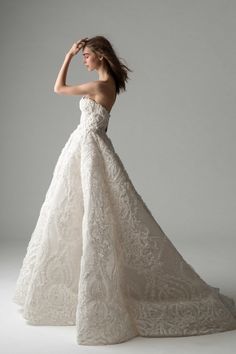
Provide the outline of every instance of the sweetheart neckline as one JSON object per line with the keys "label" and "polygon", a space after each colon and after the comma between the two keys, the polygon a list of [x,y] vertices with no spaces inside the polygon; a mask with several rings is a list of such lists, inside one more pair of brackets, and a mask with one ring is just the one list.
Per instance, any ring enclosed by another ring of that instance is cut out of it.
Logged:
{"label": "sweetheart neckline", "polygon": [[99,106],[103,108],[110,117],[110,113],[106,107],[101,104],[97,102],[93,99],[89,97],[85,96],[84,96],[81,98],[85,99],[83,98],[88,99],[92,101],[98,105]]}

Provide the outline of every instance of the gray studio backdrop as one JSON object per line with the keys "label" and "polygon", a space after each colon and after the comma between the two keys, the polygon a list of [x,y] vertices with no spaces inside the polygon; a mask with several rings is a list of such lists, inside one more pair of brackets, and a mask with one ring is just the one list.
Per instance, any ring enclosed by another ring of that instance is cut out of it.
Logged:
{"label": "gray studio backdrop", "polygon": [[[1,1],[0,35],[1,39],[1,96],[1,244],[8,242],[27,244],[34,228],[59,155],[69,136],[79,123],[80,118],[79,101],[82,96],[60,96],[54,93],[53,86],[66,53],[74,42],[85,36],[104,35],[111,41],[117,53],[133,71],[130,75],[126,93],[121,93],[112,109],[108,133],[136,188],[165,232],[177,245],[182,239],[193,244],[210,238],[216,242],[223,238],[231,242],[235,236],[235,192],[236,170],[235,165],[236,91],[236,53],[235,46],[236,20],[236,1],[218,0],[181,0],[135,1],[97,0],[75,1],[49,0],[40,1],[24,0]],[[82,63],[82,56],[80,52],[73,59],[69,68],[67,84],[76,84],[97,79],[96,72],[87,72]]]}

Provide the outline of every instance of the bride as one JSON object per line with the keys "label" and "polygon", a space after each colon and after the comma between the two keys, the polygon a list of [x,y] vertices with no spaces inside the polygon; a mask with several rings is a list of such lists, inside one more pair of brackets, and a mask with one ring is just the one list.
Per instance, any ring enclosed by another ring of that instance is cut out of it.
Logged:
{"label": "bride", "polygon": [[[214,333],[236,329],[236,309],[233,299],[220,293],[219,288],[208,285],[184,259],[164,232],[135,188],[109,137],[106,133],[116,96],[121,90],[125,92],[129,69],[117,56],[110,42],[104,36],[96,36],[89,39],[86,37],[73,44],[66,56],[55,83],[54,90],[57,94],[84,96],[78,101],[81,113],[80,122],[76,129],[72,132],[59,157],[34,230],[31,236],[16,285],[13,301],[23,307],[23,316],[29,324],[40,325],[76,325],[77,344],[89,345],[112,344],[123,342],[136,336],[155,337],[188,336]],[[70,61],[82,48],[83,62],[89,71],[96,70],[99,76],[97,80],[73,86],[66,85],[67,72]]]}
{"label": "bride", "polygon": [[[105,40],[105,38],[97,36],[91,43],[92,39],[91,38],[89,47],[87,37],[73,44],[72,48],[69,51],[66,56],[54,86],[54,93],[65,95],[85,95],[103,106],[110,112],[116,99],[116,95],[119,94],[121,89],[125,90],[125,83],[128,79],[127,71],[132,71],[125,65],[120,62],[116,56],[112,47]],[[81,48],[83,48],[83,62],[89,71],[97,70],[100,79],[75,86],[66,85],[66,77],[69,64],[72,58],[78,53]],[[107,44],[105,53],[98,49],[96,52],[92,48],[95,39],[98,48]]]}

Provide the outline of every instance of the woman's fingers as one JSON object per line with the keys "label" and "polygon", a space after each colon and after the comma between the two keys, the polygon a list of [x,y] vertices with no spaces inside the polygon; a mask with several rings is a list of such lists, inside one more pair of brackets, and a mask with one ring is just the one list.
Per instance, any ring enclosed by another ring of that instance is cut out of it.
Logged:
{"label": "woman's fingers", "polygon": [[87,39],[88,41],[88,37],[86,37],[82,39],[75,43],[77,43],[78,44],[86,41]]}

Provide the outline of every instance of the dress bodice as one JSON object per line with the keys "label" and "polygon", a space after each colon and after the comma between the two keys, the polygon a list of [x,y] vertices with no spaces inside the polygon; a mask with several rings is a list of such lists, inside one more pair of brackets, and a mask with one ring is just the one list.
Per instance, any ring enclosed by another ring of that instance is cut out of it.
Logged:
{"label": "dress bodice", "polygon": [[90,131],[98,132],[105,131],[108,125],[109,121],[110,114],[108,110],[102,105],[89,97],[83,96],[80,100],[80,104],[79,104],[81,112],[82,112],[80,120],[80,124],[81,128],[87,132]]}

